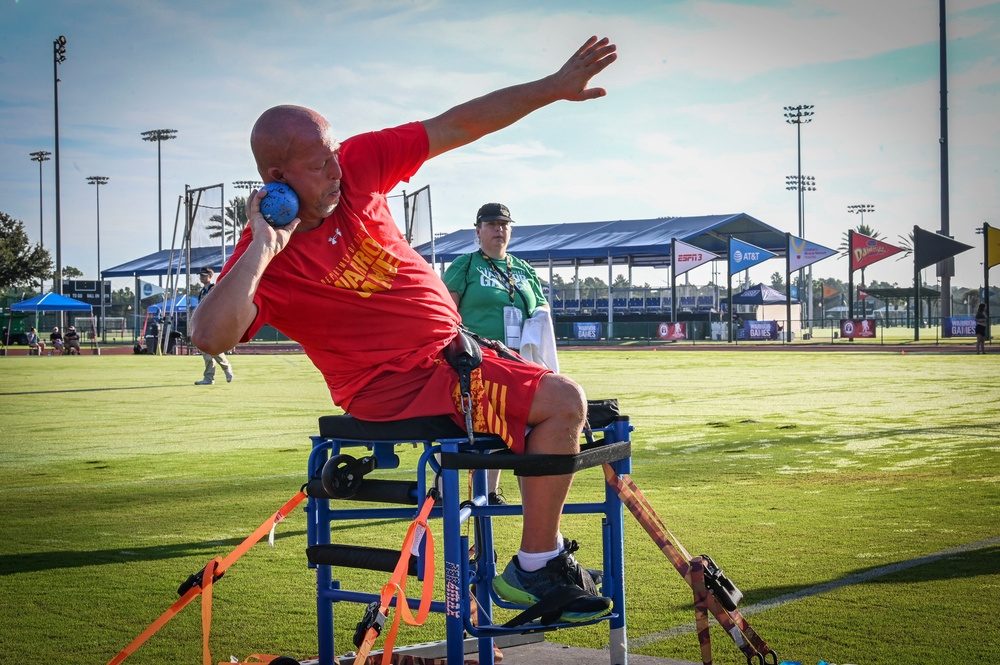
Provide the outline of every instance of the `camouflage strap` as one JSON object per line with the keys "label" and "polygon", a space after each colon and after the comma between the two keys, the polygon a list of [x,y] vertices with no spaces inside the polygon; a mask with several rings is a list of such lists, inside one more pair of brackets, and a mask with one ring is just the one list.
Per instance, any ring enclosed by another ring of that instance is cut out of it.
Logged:
{"label": "camouflage strap", "polygon": [[603,465],[606,481],[692,589],[694,595],[696,626],[704,665],[712,665],[708,614],[711,613],[751,664],[755,658],[760,665],[777,664],[777,655],[753,629],[738,610],[726,610],[708,589],[705,580],[705,561],[702,556],[691,557],[683,546],[660,519],[649,502],[628,475],[617,475],[608,463]]}

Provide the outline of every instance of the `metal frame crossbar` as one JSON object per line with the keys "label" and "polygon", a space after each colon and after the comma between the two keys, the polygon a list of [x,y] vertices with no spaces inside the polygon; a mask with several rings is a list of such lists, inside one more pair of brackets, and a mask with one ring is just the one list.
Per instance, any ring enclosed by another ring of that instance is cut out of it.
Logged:
{"label": "metal frame crossbar", "polygon": [[[362,423],[348,416],[328,416],[320,419],[320,434],[311,437],[313,446],[308,463],[307,537],[310,566],[316,569],[317,601],[318,665],[334,665],[337,661],[334,640],[334,604],[340,602],[372,604],[380,595],[343,589],[333,577],[333,567],[354,565],[377,570],[393,570],[398,552],[331,543],[331,523],[343,520],[414,519],[416,506],[428,494],[427,473],[440,478],[441,503],[430,511],[430,518],[442,518],[443,541],[444,601],[431,601],[430,612],[445,614],[446,634],[444,645],[448,665],[464,664],[465,636],[477,638],[480,664],[494,665],[494,640],[507,636],[609,622],[610,665],[626,665],[627,655],[623,544],[623,504],[614,490],[606,484],[603,502],[567,503],[563,514],[598,514],[602,516],[603,568],[602,594],[612,599],[612,614],[586,623],[540,624],[538,620],[514,628],[492,623],[493,608],[524,609],[501,600],[491,589],[497,571],[493,556],[470,557],[469,536],[462,536],[462,525],[473,520],[476,552],[494,552],[492,519],[522,514],[521,505],[488,505],[486,468],[511,468],[516,476],[564,474],[607,463],[619,474],[631,473],[631,426],[626,415],[603,428],[593,430],[604,438],[583,446],[579,455],[514,455],[498,450],[501,446],[495,437],[479,436],[470,447],[467,435],[453,425],[421,419],[391,423]],[[352,478],[349,491],[353,500],[403,503],[408,507],[330,507],[343,502],[325,489],[321,481],[324,465],[352,448],[371,453],[361,461],[366,468],[399,468],[395,447],[408,444],[423,446],[415,482]],[[460,470],[472,469],[472,499],[461,502]],[[418,557],[410,572],[420,578],[425,563]],[[418,598],[407,603],[416,608]]]}

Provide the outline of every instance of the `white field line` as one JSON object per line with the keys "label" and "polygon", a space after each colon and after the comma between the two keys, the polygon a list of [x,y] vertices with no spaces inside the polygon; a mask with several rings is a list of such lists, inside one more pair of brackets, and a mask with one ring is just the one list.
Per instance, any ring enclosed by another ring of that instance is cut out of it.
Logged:
{"label": "white field line", "polygon": [[[860,573],[850,575],[841,579],[825,583],[750,605],[739,610],[743,615],[747,616],[771,609],[805,598],[825,593],[847,586],[858,584],[925,564],[932,563],[959,554],[984,548],[993,545],[1000,544],[999,536],[944,550],[940,552],[876,568]],[[629,640],[629,647],[640,648],[667,639],[696,632],[696,624],[691,622]]]}

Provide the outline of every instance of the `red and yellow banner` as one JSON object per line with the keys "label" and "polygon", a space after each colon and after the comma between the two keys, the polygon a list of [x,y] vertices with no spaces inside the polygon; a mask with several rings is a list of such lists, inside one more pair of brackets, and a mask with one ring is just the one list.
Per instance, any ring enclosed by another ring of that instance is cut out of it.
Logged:
{"label": "red and yellow banner", "polygon": [[903,251],[902,249],[871,237],[854,232],[851,236],[850,271],[862,269],[874,263]]}

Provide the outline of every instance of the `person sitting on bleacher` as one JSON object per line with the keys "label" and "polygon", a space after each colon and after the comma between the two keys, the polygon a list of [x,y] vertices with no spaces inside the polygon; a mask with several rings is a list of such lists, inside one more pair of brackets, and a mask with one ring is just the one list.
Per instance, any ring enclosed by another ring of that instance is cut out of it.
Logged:
{"label": "person sitting on bleacher", "polygon": [[67,355],[74,355],[74,350],[76,355],[81,355],[79,334],[74,326],[69,326],[64,336],[64,342]]}
{"label": "person sitting on bleacher", "polygon": [[64,351],[64,347],[63,336],[60,331],[59,327],[54,327],[52,333],[49,335],[53,350],[57,355],[62,355]]}
{"label": "person sitting on bleacher", "polygon": [[39,338],[35,327],[30,327],[29,331],[26,334],[27,341],[29,348],[29,355],[45,355],[46,344]]}

